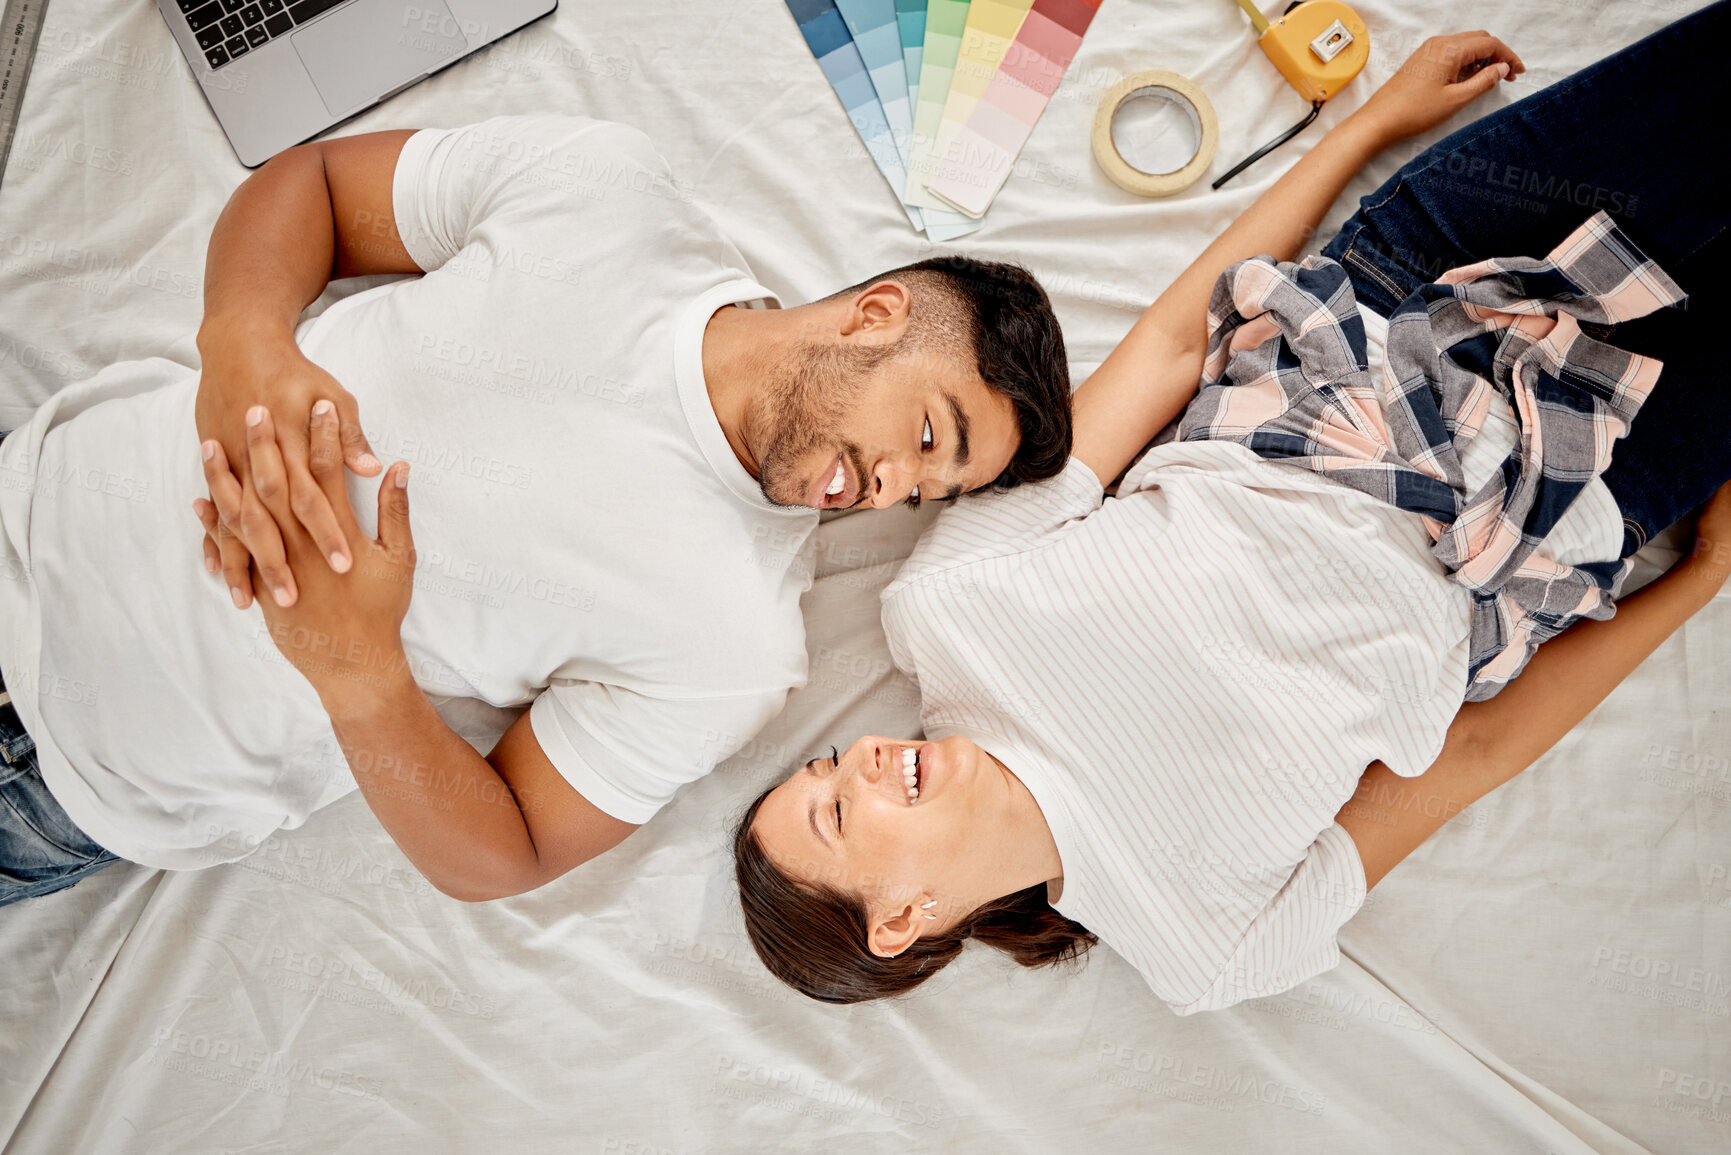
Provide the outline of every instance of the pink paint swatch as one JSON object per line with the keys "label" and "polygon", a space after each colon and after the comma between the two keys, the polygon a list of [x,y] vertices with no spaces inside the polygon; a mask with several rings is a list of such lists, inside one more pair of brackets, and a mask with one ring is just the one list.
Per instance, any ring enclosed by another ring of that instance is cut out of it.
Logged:
{"label": "pink paint swatch", "polygon": [[983,215],[1011,172],[1016,159],[1074,57],[1101,0],[1036,0],[986,90],[945,156],[936,165],[925,187],[934,195],[972,217]]}

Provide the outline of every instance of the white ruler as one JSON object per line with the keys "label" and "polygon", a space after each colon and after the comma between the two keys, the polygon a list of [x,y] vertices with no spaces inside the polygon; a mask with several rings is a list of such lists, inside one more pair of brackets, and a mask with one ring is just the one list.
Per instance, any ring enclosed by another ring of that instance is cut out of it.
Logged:
{"label": "white ruler", "polygon": [[47,0],[5,0],[4,23],[0,25],[0,180],[3,180],[24,93],[36,50]]}

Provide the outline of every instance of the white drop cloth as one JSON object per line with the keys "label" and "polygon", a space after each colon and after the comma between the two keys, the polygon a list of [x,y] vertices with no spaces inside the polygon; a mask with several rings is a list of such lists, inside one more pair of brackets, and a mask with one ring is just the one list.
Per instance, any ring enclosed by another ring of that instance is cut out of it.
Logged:
{"label": "white drop cloth", "polygon": [[[1290,994],[1180,1021],[1106,950],[1079,975],[1026,973],[980,949],[903,1002],[841,1010],[805,1001],[765,977],[741,932],[722,827],[786,766],[865,731],[910,734],[918,714],[910,686],[890,669],[875,599],[927,517],[901,512],[836,518],[821,531],[819,580],[806,602],[813,679],[764,734],[618,849],[535,894],[469,907],[432,892],[395,849],[357,793],[231,867],[172,875],[119,865],[57,895],[0,909],[0,1132],[7,1154],[562,1151],[591,1153],[848,1152],[1714,1152],[1731,1146],[1731,596],[1704,611],[1539,766],[1468,811],[1381,885],[1341,936],[1347,962]],[[642,126],[741,246],[761,281],[793,304],[929,253],[881,182],[780,0],[565,2],[552,17],[394,99],[342,131],[458,124],[496,113],[566,108]],[[0,429],[54,390],[116,359],[159,355],[194,364],[205,240],[229,192],[244,177],[152,5],[131,0],[54,0],[0,198]],[[1208,91],[1221,118],[1220,171],[1303,114],[1230,3],[1107,1],[986,224],[960,251],[1027,262],[1053,292],[1078,380],[1099,362],[1161,287],[1321,133],[1314,128],[1218,194],[1201,184],[1171,201],[1140,201],[1105,181],[1086,149],[1095,102],[1123,73],[1159,66],[1190,76]],[[1371,68],[1322,114],[1324,127],[1358,104],[1426,34],[1486,26],[1518,48],[1532,71],[1474,111],[1537,89],[1696,6],[1567,0],[1422,6],[1362,0],[1375,45]],[[1379,159],[1329,217],[1331,225],[1439,131]],[[465,725],[483,741],[499,719],[476,716]]]}

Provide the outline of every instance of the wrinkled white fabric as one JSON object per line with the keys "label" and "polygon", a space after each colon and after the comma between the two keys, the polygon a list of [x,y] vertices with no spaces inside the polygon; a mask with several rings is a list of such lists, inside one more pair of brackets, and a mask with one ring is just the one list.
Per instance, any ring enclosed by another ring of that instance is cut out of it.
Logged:
{"label": "wrinkled white fabric", "polygon": [[[951,1155],[1184,1152],[1700,1152],[1723,1148],[1731,944],[1731,599],[1723,597],[1668,643],[1547,759],[1473,807],[1376,887],[1340,935],[1343,964],[1285,994],[1179,1019],[1107,948],[1078,972],[1026,972],[976,946],[912,999],[847,1009],[806,1002],[766,977],[742,934],[726,848],[726,823],[793,764],[865,733],[916,734],[919,702],[888,658],[876,598],[935,509],[840,516],[817,530],[816,581],[803,600],[811,675],[775,722],[613,852],[535,893],[479,907],[452,903],[425,886],[355,794],[232,865],[186,874],[113,866],[64,893],[0,909],[0,1134],[8,1155],[239,1150],[384,1155],[514,1147],[614,1155],[935,1152]],[[457,64],[340,130],[457,126],[499,113],[571,112],[640,126],[743,253],[758,281],[791,306],[926,254],[864,152],[781,0],[570,4],[483,55]],[[1217,173],[1300,118],[1306,108],[1262,55],[1234,4],[1107,0],[1002,194],[962,252],[1027,262],[1051,292],[1079,381],[1195,254],[1431,34],[1486,27],[1521,52],[1529,75],[1433,132],[1378,157],[1328,215],[1314,247],[1408,157],[1473,116],[1594,61],[1694,7],[1565,0],[1432,6],[1361,0],[1373,58],[1311,128],[1224,188],[1140,201],[1095,169],[1086,142],[1097,102],[1123,74],[1163,67],[1195,79],[1220,115]],[[192,367],[205,243],[226,196],[244,178],[151,4],[52,3],[0,201],[0,428],[12,427],[53,391],[116,360],[161,356]],[[460,730],[484,745],[506,719],[452,709]]]}

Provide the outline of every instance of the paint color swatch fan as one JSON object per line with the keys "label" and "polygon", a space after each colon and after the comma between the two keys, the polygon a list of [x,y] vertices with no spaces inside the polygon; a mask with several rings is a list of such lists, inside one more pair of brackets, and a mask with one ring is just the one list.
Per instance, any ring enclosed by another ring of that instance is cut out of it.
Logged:
{"label": "paint color swatch fan", "polygon": [[900,199],[909,221],[939,242],[973,232],[1011,172],[1038,119],[1075,56],[1100,0],[786,0],[787,6],[877,167]]}

